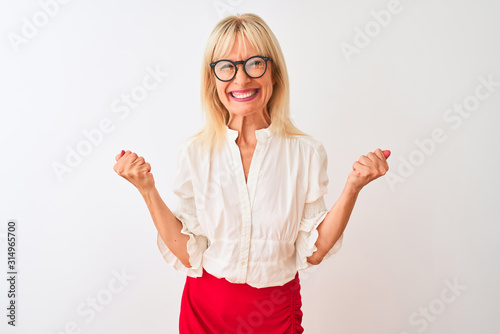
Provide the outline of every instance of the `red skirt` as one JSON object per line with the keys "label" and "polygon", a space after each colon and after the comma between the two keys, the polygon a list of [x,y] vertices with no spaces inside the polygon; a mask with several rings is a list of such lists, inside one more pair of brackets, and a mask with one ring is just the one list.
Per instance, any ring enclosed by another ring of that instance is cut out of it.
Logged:
{"label": "red skirt", "polygon": [[255,334],[259,333],[274,334],[292,334],[303,333],[302,320],[300,284],[298,271],[293,280],[281,286],[258,288],[253,287],[247,284],[238,284],[232,283],[223,278],[218,278],[210,274],[203,269],[202,277],[195,278],[187,276],[181,303],[179,327],[180,334],[202,334],[206,333],[227,334]]}

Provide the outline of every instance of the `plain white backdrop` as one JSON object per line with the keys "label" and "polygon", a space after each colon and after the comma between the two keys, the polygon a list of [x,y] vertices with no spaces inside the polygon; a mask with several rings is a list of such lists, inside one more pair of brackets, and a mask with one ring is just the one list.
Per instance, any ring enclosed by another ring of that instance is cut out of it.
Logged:
{"label": "plain white backdrop", "polygon": [[[297,126],[321,140],[327,149],[330,184],[326,202],[330,208],[339,196],[354,161],[377,148],[392,150],[389,173],[368,185],[360,194],[344,236],[341,251],[315,268],[301,272],[304,333],[444,334],[493,333],[500,332],[499,243],[498,217],[500,93],[500,1],[486,0],[266,1],[260,0],[152,1],[0,0],[0,149],[0,263],[1,333],[176,333],[184,276],[165,263],[156,245],[156,230],[139,191],[113,171],[114,157],[122,149],[135,151],[150,161],[158,189],[169,208],[178,203],[171,189],[179,144],[199,129],[203,121],[199,100],[201,59],[205,42],[217,21],[227,14],[251,12],[260,15],[276,34],[285,55],[291,83],[291,113]],[[16,328],[7,325],[7,221],[17,220],[17,265]]]}

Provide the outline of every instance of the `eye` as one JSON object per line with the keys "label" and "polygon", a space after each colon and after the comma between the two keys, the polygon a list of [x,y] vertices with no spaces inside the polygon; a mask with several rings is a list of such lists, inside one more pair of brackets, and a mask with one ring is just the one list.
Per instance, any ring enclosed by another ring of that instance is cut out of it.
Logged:
{"label": "eye", "polygon": [[249,61],[247,65],[253,67],[259,67],[264,66],[264,63],[262,59],[258,58],[257,59],[253,59],[250,61]]}
{"label": "eye", "polygon": [[232,63],[226,62],[224,62],[220,64],[219,68],[220,70],[229,71],[234,69],[234,65]]}

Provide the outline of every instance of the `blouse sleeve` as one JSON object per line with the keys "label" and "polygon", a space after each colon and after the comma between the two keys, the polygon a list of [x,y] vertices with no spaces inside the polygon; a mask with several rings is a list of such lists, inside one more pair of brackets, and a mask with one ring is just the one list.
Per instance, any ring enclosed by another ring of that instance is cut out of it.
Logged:
{"label": "blouse sleeve", "polygon": [[[299,227],[299,231],[296,243],[296,260],[297,270],[307,269],[313,265],[306,260],[318,249],[315,245],[319,235],[317,229],[319,225],[324,219],[329,211],[326,207],[324,199],[324,195],[327,193],[329,180],[327,174],[327,165],[328,163],[326,151],[320,142],[312,157],[309,168],[309,175],[306,201]],[[343,233],[338,240],[325,256],[323,260],[327,259],[339,251],[342,245]]]}
{"label": "blouse sleeve", "polygon": [[181,233],[190,236],[187,245],[187,251],[189,255],[189,261],[192,268],[187,268],[168,248],[157,232],[157,244],[164,260],[178,271],[192,277],[201,277],[203,269],[202,264],[203,254],[208,246],[208,239],[203,233],[197,217],[197,213],[189,163],[189,158],[187,150],[186,143],[181,146],[177,159],[177,169],[172,188],[174,193],[178,196],[179,202],[175,210],[171,210],[173,214],[181,221],[182,225]]}

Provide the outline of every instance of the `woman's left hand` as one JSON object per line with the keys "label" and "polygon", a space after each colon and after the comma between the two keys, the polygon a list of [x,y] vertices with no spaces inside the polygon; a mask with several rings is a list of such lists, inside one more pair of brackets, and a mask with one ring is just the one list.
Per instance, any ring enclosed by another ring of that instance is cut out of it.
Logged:
{"label": "woman's left hand", "polygon": [[374,152],[370,152],[366,155],[362,155],[353,165],[353,170],[348,177],[347,182],[354,190],[359,191],[370,182],[386,174],[389,168],[386,158],[387,159],[391,152],[388,150],[383,151],[378,148]]}

